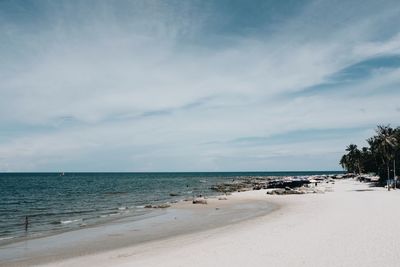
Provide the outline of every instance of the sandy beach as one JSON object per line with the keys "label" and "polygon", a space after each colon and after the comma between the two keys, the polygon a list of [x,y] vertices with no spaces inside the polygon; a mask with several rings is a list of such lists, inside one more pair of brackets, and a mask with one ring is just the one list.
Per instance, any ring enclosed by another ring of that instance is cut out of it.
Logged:
{"label": "sandy beach", "polygon": [[327,185],[327,192],[323,194],[289,195],[281,196],[267,195],[265,190],[236,193],[224,200],[213,199],[206,205],[193,205],[185,202],[177,205],[176,209],[186,209],[189,204],[193,210],[222,209],[231,202],[242,203],[264,200],[278,208],[267,214],[238,222],[192,233],[188,233],[111,250],[88,254],[83,256],[57,260],[41,266],[192,266],[397,266],[400,259],[398,252],[400,248],[400,234],[397,229],[400,218],[395,213],[397,204],[400,200],[400,191],[387,191],[383,188],[370,187],[366,184],[351,180],[341,180],[332,185]]}

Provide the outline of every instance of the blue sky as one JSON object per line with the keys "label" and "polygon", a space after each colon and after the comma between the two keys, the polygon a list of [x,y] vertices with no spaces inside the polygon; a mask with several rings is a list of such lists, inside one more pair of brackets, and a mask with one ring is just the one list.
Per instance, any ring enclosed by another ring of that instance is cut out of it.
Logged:
{"label": "blue sky", "polygon": [[346,145],[352,142],[363,146],[377,124],[400,125],[400,6],[396,1],[154,1],[0,1],[0,171],[186,171],[295,170],[339,170],[338,161]]}

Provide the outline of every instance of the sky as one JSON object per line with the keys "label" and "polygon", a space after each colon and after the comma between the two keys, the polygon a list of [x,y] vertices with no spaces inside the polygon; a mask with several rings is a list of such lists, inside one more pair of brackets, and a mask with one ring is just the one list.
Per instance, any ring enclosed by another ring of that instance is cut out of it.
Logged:
{"label": "sky", "polygon": [[400,125],[400,4],[397,0],[374,1],[370,0],[340,1],[331,0],[245,1],[232,0],[198,1],[123,1],[61,1],[18,1],[0,0],[0,171],[238,171],[341,170],[338,162],[348,144],[355,143],[363,147],[366,138],[372,135],[377,124]]}

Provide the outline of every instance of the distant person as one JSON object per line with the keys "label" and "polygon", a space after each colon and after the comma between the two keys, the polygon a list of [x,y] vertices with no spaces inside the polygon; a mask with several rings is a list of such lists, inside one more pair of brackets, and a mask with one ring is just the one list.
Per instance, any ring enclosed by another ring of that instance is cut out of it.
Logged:
{"label": "distant person", "polygon": [[29,223],[28,216],[25,216],[25,231],[27,232],[28,231],[28,227]]}

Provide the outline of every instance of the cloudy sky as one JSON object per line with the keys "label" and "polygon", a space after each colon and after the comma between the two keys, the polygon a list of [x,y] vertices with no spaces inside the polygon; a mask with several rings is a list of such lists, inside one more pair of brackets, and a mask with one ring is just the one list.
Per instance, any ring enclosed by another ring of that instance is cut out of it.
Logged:
{"label": "cloudy sky", "polygon": [[399,1],[335,1],[331,0],[195,1],[4,1],[0,2],[0,171],[196,171],[281,170],[339,170],[338,161],[346,145],[352,142],[362,145],[377,124],[400,125],[400,5]]}

